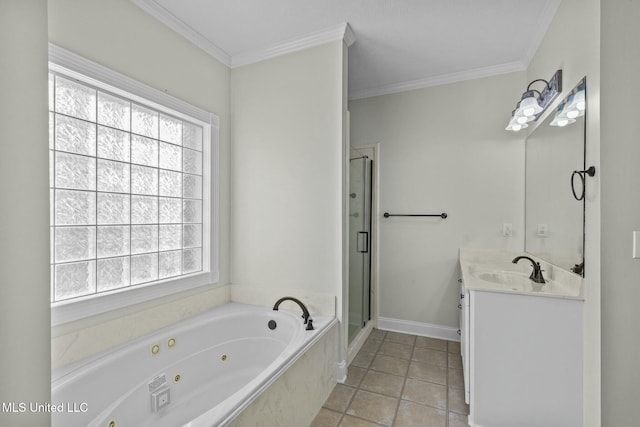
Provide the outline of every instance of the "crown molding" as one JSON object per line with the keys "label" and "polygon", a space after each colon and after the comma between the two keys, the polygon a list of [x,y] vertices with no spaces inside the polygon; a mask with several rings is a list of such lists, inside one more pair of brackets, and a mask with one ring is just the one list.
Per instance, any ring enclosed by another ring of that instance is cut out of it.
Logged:
{"label": "crown molding", "polygon": [[347,47],[351,47],[357,40],[353,31],[349,23],[345,23],[344,26],[344,30],[343,39]]}
{"label": "crown molding", "polygon": [[336,27],[312,33],[269,46],[269,47],[238,54],[233,56],[231,62],[231,68],[234,68],[262,61],[324,44],[332,41],[343,40],[348,47],[355,43],[356,39],[351,27],[348,23],[343,23]]}
{"label": "crown molding", "polygon": [[195,45],[228,67],[233,68],[258,62],[268,59],[320,45],[328,42],[343,39],[347,46],[351,46],[356,40],[355,36],[348,23],[341,24],[336,27],[316,32],[300,37],[275,44],[269,47],[239,54],[232,56],[186,24],[154,0],[130,0],[136,5],[153,17],[187,39]]}
{"label": "crown molding", "polygon": [[228,67],[231,67],[232,59],[230,55],[222,49],[217,46],[202,35],[180,20],[163,7],[153,0],[130,0],[135,4],[150,15],[173,30],[204,51]]}
{"label": "crown molding", "polygon": [[493,66],[478,68],[470,70],[431,77],[381,86],[375,88],[351,92],[349,96],[349,100],[355,100],[384,95],[408,91],[447,84],[504,74],[513,72],[526,71],[526,66],[521,62],[517,61]]}
{"label": "crown molding", "polygon": [[[324,44],[332,41],[343,40],[348,48],[357,40],[348,22],[341,24],[336,27],[319,31],[272,45],[268,47],[238,54],[232,56],[177,18],[154,0],[130,0],[143,10],[182,36],[229,68],[234,68],[262,61]],[[421,79],[381,86],[375,88],[350,92],[349,100],[354,100],[430,87],[513,72],[524,71],[534,56],[553,18],[561,0],[549,0],[546,7],[542,13],[542,20],[546,25],[539,26],[538,33],[520,61]]]}
{"label": "crown molding", "polygon": [[535,32],[531,38],[531,42],[527,50],[524,51],[522,61],[528,68],[528,66],[532,60],[541,44],[562,0],[549,0],[546,4],[541,14],[540,21],[540,25],[538,25]]}

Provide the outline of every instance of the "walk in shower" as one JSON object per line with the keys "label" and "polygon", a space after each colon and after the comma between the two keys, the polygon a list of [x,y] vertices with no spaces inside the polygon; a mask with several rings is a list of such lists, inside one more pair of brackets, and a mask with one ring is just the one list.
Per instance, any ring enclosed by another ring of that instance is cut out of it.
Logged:
{"label": "walk in shower", "polygon": [[349,238],[349,323],[348,338],[349,344],[371,318],[371,222],[372,200],[372,175],[373,161],[367,156],[361,156],[350,159]]}

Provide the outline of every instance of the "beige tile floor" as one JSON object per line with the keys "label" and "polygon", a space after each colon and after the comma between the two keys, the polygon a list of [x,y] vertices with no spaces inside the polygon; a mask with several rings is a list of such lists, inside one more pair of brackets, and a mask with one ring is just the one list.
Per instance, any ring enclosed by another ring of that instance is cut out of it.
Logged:
{"label": "beige tile floor", "polygon": [[465,403],[462,368],[459,343],[380,330],[374,330],[369,337],[349,367],[346,384],[337,384],[329,397],[315,418],[311,427],[374,427],[378,426],[397,427],[466,427],[469,408]]}

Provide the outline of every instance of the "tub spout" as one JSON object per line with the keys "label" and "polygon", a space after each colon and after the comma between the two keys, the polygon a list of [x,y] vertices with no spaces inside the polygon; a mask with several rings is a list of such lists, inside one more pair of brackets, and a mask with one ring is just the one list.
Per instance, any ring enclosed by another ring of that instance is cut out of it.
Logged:
{"label": "tub spout", "polygon": [[303,313],[302,316],[304,320],[304,324],[307,325],[305,330],[314,330],[313,326],[308,309],[306,307],[301,301],[293,297],[287,296],[279,299],[274,305],[273,310],[278,311],[280,304],[285,301],[288,300],[295,302],[301,308]]}

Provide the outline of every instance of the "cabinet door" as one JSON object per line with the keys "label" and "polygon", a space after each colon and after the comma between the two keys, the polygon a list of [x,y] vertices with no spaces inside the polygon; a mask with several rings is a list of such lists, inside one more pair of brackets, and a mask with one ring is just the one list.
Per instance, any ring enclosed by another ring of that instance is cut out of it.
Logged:
{"label": "cabinet door", "polygon": [[475,424],[488,427],[557,427],[582,427],[582,301],[569,299],[544,297],[494,292],[470,291],[470,352],[471,418]]}

